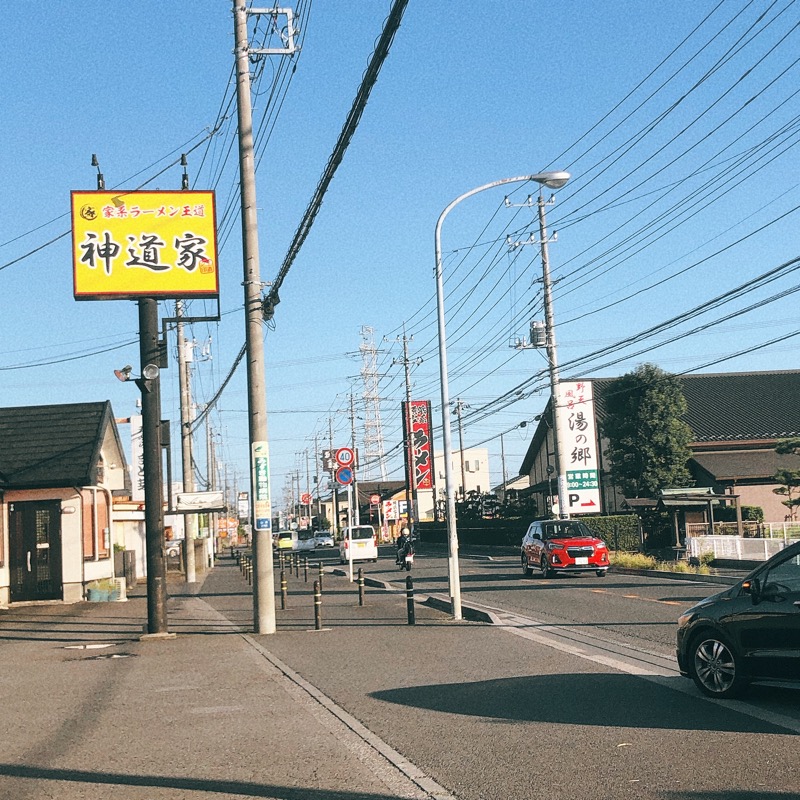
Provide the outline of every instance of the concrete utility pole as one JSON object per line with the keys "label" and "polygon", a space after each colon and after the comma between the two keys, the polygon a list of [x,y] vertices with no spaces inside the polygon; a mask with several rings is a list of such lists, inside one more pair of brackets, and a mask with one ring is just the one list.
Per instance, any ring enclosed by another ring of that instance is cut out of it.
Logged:
{"label": "concrete utility pole", "polygon": [[316,496],[317,514],[318,522],[321,530],[322,518],[321,496],[320,485],[320,455],[318,443],[318,435],[315,433],[314,440],[314,454],[315,474]]}
{"label": "concrete utility pole", "polygon": [[246,332],[249,424],[249,437],[251,450],[252,544],[254,559],[253,592],[254,627],[256,633],[273,634],[276,630],[271,522],[270,474],[267,420],[262,312],[262,285],[260,277],[254,152],[247,27],[247,9],[242,0],[233,0],[235,39],[242,228],[243,234],[243,273]]}
{"label": "concrete utility pole", "polygon": [[508,480],[507,476],[505,455],[504,444],[504,433],[500,433],[501,453],[502,481],[504,495],[505,497],[506,485]]}
{"label": "concrete utility pole", "polygon": [[[332,471],[330,474],[330,480],[332,488],[334,514],[333,527],[333,531],[334,537],[338,535],[340,523],[338,488],[339,484],[335,479],[335,475]],[[335,450],[334,445],[332,419],[333,418],[329,417],[329,448],[332,455]]]}
{"label": "concrete utility pole", "polygon": [[553,424],[552,428],[554,448],[554,455],[560,518],[569,519],[567,480],[560,445],[560,423],[561,411],[559,389],[559,376],[555,327],[552,306],[551,283],[548,250],[548,238],[545,214],[545,202],[540,190],[537,203],[539,223],[542,268],[543,272],[543,295],[547,338],[546,351],[548,359],[553,413],[552,418]]}
{"label": "concrete utility pole", "polygon": [[466,501],[466,479],[464,453],[462,417],[461,414],[463,408],[469,408],[469,405],[464,402],[459,398],[454,405],[454,410],[457,416],[458,423],[459,443],[461,471],[462,495],[462,501]]}
{"label": "concrete utility pole", "polygon": [[[187,343],[184,336],[184,325],[182,321],[177,321],[177,342],[179,373],[181,429],[182,474],[183,492],[195,492],[192,457],[192,439],[191,426],[193,419],[191,392],[191,372],[190,361],[186,356]],[[185,578],[187,583],[196,583],[196,566],[194,541],[197,535],[198,523],[197,514],[187,514],[184,519],[185,536],[184,543]],[[184,315],[183,300],[177,300],[175,306],[176,317],[180,320]]]}

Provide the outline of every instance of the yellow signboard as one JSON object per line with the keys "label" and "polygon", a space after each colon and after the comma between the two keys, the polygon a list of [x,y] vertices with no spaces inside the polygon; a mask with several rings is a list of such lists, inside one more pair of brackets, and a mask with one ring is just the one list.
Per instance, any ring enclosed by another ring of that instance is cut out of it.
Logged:
{"label": "yellow signboard", "polygon": [[119,192],[97,191],[90,192],[72,191],[72,217],[74,296],[76,300],[207,297],[218,297],[218,277],[214,193],[210,191],[145,191]]}

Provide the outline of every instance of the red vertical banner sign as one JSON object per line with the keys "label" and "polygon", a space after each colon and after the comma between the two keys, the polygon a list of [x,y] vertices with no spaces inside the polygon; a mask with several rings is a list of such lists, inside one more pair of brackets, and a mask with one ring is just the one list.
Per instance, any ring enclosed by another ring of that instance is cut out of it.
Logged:
{"label": "red vertical banner sign", "polygon": [[[411,425],[411,444],[406,453],[406,468],[407,474],[413,474],[413,485],[415,489],[426,489],[433,490],[435,484],[433,460],[433,449],[431,425],[431,402],[423,401],[410,401],[410,409],[406,409],[406,402],[402,403],[402,414],[404,426],[404,439],[408,440],[408,434],[407,425]],[[413,460],[413,472],[409,461],[409,455]]]}

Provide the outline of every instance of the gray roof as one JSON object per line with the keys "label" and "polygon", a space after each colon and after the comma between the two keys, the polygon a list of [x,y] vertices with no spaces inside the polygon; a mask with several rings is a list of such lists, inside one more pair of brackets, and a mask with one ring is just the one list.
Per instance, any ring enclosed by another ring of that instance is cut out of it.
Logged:
{"label": "gray roof", "polygon": [[[685,419],[692,431],[694,448],[700,445],[726,442],[759,443],[768,447],[778,439],[800,436],[800,370],[736,373],[715,373],[678,376],[687,404]],[[537,427],[520,470],[522,475],[530,471],[535,455],[546,437],[547,423],[542,419]],[[602,422],[605,410],[604,399],[614,378],[585,378],[592,381],[597,419]],[[549,400],[543,417],[549,416],[550,404]],[[762,471],[766,473],[767,466],[763,465]]]}
{"label": "gray roof", "polygon": [[[694,443],[703,442],[771,440],[800,436],[800,370],[761,372],[678,375],[687,404],[687,412],[684,418],[692,431]],[[598,379],[593,382],[598,415],[601,419],[604,408],[603,394],[608,391],[612,379]]]}
{"label": "gray roof", "polygon": [[780,455],[771,448],[764,450],[751,449],[747,450],[725,451],[709,453],[699,452],[694,454],[690,462],[694,462],[708,474],[719,481],[751,481],[760,479],[771,483],[775,474],[781,469],[794,470],[800,468],[800,459],[793,455]]}
{"label": "gray roof", "polygon": [[11,489],[50,488],[68,486],[89,486],[97,484],[100,451],[109,424],[121,454],[122,450],[109,401],[89,403],[0,408],[0,488]]}

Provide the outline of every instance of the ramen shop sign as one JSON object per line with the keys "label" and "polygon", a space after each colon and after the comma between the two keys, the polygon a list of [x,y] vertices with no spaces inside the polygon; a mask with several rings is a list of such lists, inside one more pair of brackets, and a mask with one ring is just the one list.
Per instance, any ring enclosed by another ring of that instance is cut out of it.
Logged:
{"label": "ramen shop sign", "polygon": [[211,191],[164,192],[160,191],[109,192],[105,191],[85,192],[73,191],[72,196],[72,221],[74,294],[75,300],[216,297],[219,290],[214,195]]}

